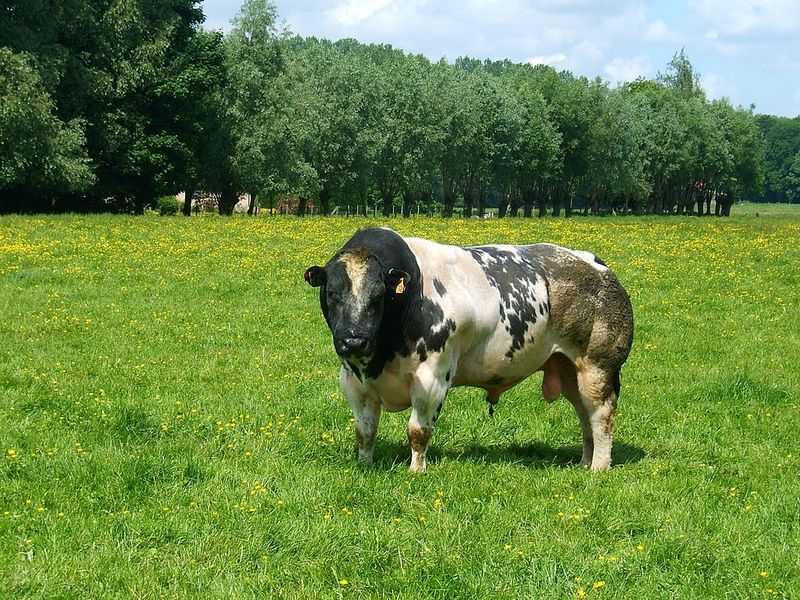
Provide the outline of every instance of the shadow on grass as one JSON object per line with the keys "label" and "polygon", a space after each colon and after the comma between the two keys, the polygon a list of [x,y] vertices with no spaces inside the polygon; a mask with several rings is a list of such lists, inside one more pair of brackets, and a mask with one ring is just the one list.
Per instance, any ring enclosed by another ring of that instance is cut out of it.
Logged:
{"label": "shadow on grass", "polygon": [[[564,467],[578,466],[583,449],[579,445],[555,447],[539,443],[529,444],[493,445],[471,444],[461,449],[438,448],[435,444],[428,449],[428,463],[435,464],[444,458],[455,461],[462,461],[471,463],[514,464],[535,468]],[[406,444],[399,442],[382,443],[378,441],[375,452],[375,464],[379,469],[410,463],[410,447]],[[646,456],[642,448],[619,442],[614,444],[612,454],[612,464],[618,466],[637,463]]]}

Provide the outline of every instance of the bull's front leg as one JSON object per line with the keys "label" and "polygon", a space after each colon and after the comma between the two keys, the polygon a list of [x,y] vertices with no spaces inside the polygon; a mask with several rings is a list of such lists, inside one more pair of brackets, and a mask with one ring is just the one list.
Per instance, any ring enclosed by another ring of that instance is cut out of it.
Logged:
{"label": "bull's front leg", "polygon": [[445,397],[450,385],[444,376],[440,376],[433,370],[421,369],[414,378],[412,389],[412,408],[408,426],[408,436],[412,452],[411,459],[410,471],[414,473],[425,472],[427,466],[426,459],[427,449],[434,430],[434,426],[440,415]]}
{"label": "bull's front leg", "polygon": [[343,367],[340,373],[340,382],[341,388],[350,406],[354,416],[357,443],[358,447],[358,463],[366,465],[371,465],[373,461],[373,455],[379,421],[381,413],[381,406],[379,402],[367,396],[360,381]]}

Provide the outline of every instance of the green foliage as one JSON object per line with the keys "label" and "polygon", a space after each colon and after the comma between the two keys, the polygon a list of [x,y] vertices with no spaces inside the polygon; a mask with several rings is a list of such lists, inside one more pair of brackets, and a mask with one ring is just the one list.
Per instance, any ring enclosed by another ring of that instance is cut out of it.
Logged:
{"label": "green foliage", "polygon": [[165,196],[158,199],[158,208],[160,216],[174,216],[179,212],[181,205],[175,196]]}
{"label": "green foliage", "polygon": [[665,73],[658,73],[657,77],[657,81],[675,92],[682,98],[687,100],[693,97],[705,97],[699,83],[700,74],[696,72],[688,56],[686,54],[684,47],[679,52],[675,54],[668,64]]}
{"label": "green foliage", "polygon": [[338,364],[315,292],[301,279],[305,267],[326,260],[366,220],[339,218],[171,219],[119,216],[0,217],[0,432],[0,596],[34,600],[56,598],[577,598],[580,588],[595,599],[793,598],[800,585],[797,556],[800,455],[794,442],[800,423],[800,243],[797,215],[765,216],[775,205],[726,220],[636,218],[448,221],[440,219],[378,220],[411,234],[459,244],[551,242],[594,251],[614,268],[630,293],[636,316],[635,346],[623,372],[612,470],[593,474],[573,466],[580,458],[580,428],[568,401],[542,402],[539,374],[504,395],[491,419],[482,392],[459,387],[450,394],[433,439],[428,474],[408,475],[407,412],[382,415],[373,468],[357,467],[351,412],[338,388]]}
{"label": "green foliage", "polygon": [[[164,3],[139,0],[120,2],[68,0],[64,2],[16,2],[3,10],[0,43],[17,53],[26,52],[32,57],[29,63],[40,78],[43,97],[48,97],[52,108],[36,108],[42,114],[52,113],[64,126],[40,123],[40,138],[47,134],[50,143],[63,145],[62,155],[70,158],[44,170],[45,188],[57,191],[54,209],[84,209],[110,205],[120,210],[133,209],[140,212],[160,194],[176,193],[195,166],[198,140],[196,131],[203,126],[197,102],[204,102],[205,88],[198,84],[197,70],[204,61],[186,60],[186,54],[197,50],[194,40],[202,15],[196,0],[170,0]],[[28,77],[21,69],[10,71],[15,79]],[[24,190],[33,196],[35,191],[26,182]]]}
{"label": "green foliage", "polygon": [[0,212],[10,210],[35,211],[43,208],[58,195],[86,191],[94,180],[85,148],[84,121],[76,118],[66,123],[58,118],[54,104],[28,54],[12,52],[9,48],[0,47]]}
{"label": "green foliage", "polygon": [[[800,117],[790,118],[777,117],[766,115],[759,115],[755,118],[765,142],[764,148],[765,153],[763,165],[765,184],[765,200],[773,202],[785,202],[800,203],[800,194],[797,185],[797,169],[795,165],[800,149]],[[751,198],[759,199],[759,194],[752,194]]]}
{"label": "green foliage", "polygon": [[726,100],[707,101],[685,50],[676,54],[656,81],[637,81],[613,90],[599,78],[592,80],[552,68],[462,57],[436,63],[385,45],[291,37],[270,0],[245,0],[228,35],[200,30],[202,15],[198,0],[127,0],[123,2],[65,0],[59,3],[16,2],[7,7],[0,23],[3,75],[0,210],[111,210],[140,213],[160,196],[203,190],[218,197],[220,213],[231,214],[239,196],[296,197],[299,214],[311,203],[327,214],[337,207],[382,205],[386,215],[399,205],[407,217],[414,206],[441,204],[445,217],[462,207],[465,217],[495,205],[500,215],[562,214],[581,204],[585,212],[708,214],[727,214],[735,199],[759,197],[765,183],[771,198],[787,200],[796,188],[794,157],[799,151],[789,124],[762,118],[760,133],[751,111],[733,108]]}

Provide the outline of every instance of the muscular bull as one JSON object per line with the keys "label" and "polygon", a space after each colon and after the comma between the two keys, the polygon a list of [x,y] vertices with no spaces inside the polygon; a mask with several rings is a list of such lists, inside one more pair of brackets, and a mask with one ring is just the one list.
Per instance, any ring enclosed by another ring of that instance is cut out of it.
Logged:
{"label": "muscular bull", "polygon": [[303,275],[309,284],[320,289],[320,304],[341,363],[340,384],[355,417],[359,462],[371,464],[381,410],[398,411],[412,408],[407,430],[412,452],[411,471],[418,472],[426,470],[426,451],[450,387],[467,385],[486,389],[488,402],[494,405],[502,394],[536,371],[543,370],[542,394],[549,403],[562,394],[572,403],[580,421],[583,438],[582,465],[598,471],[611,466],[613,420],[620,389],[620,370],[632,346],[633,318],[629,297],[611,270],[592,254],[551,245],[456,247],[417,238],[405,238],[387,228],[359,230],[323,267],[313,265]]}

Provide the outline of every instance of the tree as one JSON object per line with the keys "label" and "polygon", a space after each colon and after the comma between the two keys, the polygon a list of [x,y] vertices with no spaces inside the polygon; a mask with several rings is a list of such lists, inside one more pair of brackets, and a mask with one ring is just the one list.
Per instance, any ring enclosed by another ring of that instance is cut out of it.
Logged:
{"label": "tree", "polygon": [[625,212],[640,199],[647,197],[652,189],[646,177],[646,155],[645,114],[641,106],[635,103],[622,91],[611,91],[596,80],[591,87],[597,102],[596,116],[590,135],[589,154],[589,166],[586,177],[587,209],[594,215],[599,215],[604,201],[621,199],[615,208]]}
{"label": "tree", "polygon": [[284,141],[289,98],[285,95],[286,45],[289,32],[277,22],[277,11],[273,3],[267,0],[245,0],[233,22],[233,28],[225,39],[224,47],[228,82],[216,97],[220,107],[216,134],[221,137],[215,145],[217,165],[210,183],[220,195],[219,213],[230,216],[241,192],[249,192],[251,199],[251,213],[254,207],[252,203],[259,192],[271,192],[280,187],[287,170],[287,156],[281,147]]}
{"label": "tree", "polygon": [[7,48],[0,47],[0,212],[48,210],[60,194],[85,192],[94,181],[89,159],[85,148],[84,121],[77,118],[65,123],[57,117],[54,103],[34,66],[32,57],[26,53],[16,53]]}
{"label": "tree", "polygon": [[184,166],[191,156],[191,149],[178,113],[184,105],[180,100],[171,103],[173,92],[181,87],[172,80],[182,77],[181,57],[203,17],[197,0],[134,0],[110,3],[106,0],[66,0],[62,2],[11,2],[4,9],[0,35],[0,44],[32,54],[46,93],[52,98],[55,116],[65,123],[85,122],[85,147],[94,175],[94,184],[91,189],[66,191],[57,197],[54,208],[63,210],[89,206],[141,211],[159,195],[177,191]]}
{"label": "tree", "polygon": [[681,173],[688,161],[688,151],[686,125],[682,118],[679,104],[683,102],[675,92],[656,82],[641,79],[623,86],[621,92],[630,96],[632,102],[639,107],[641,122],[641,130],[644,158],[644,173],[650,193],[647,204],[636,206],[637,213],[646,210],[654,214],[661,214],[674,204],[675,190],[682,185]]}
{"label": "tree", "polygon": [[658,72],[656,81],[677,92],[681,98],[688,100],[693,97],[704,97],[703,91],[699,84],[699,73],[695,72],[690,60],[683,48],[675,54],[667,66],[665,73]]}
{"label": "tree", "polygon": [[[764,140],[764,157],[761,167],[765,181],[764,201],[771,202],[789,202],[800,203],[800,195],[794,192],[795,188],[789,179],[795,157],[800,150],[800,117],[790,118],[765,115],[756,115],[755,119]],[[759,200],[759,196],[755,194],[750,199]]]}
{"label": "tree", "polygon": [[188,41],[186,51],[173,63],[173,76],[169,78],[164,87],[163,99],[165,112],[175,116],[180,138],[186,146],[185,160],[177,167],[177,178],[185,195],[183,210],[185,216],[191,216],[192,200],[195,191],[207,187],[208,179],[207,174],[215,168],[217,155],[209,151],[215,147],[213,140],[220,135],[226,135],[220,128],[220,104],[218,100],[227,85],[227,76],[223,46],[223,38],[221,32],[200,31]]}

